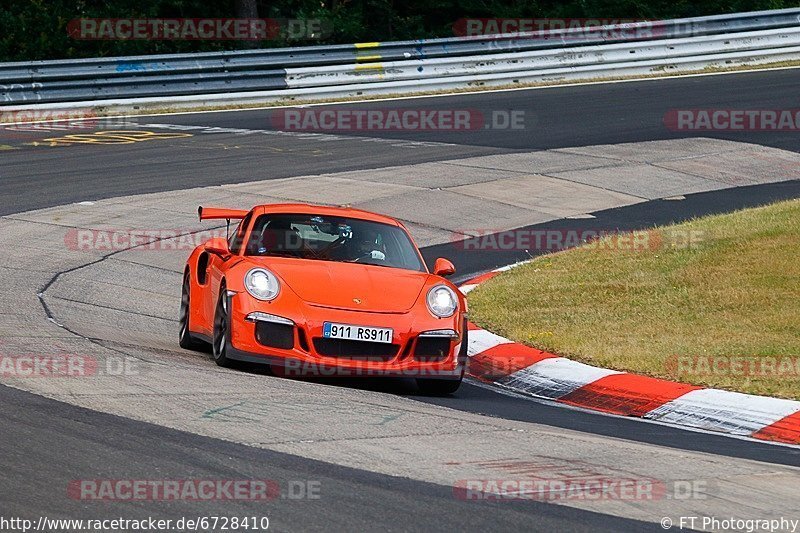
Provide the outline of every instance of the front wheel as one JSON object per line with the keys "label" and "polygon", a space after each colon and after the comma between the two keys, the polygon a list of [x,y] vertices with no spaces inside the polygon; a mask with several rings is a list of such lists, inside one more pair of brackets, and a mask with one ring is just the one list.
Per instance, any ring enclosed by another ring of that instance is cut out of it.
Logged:
{"label": "front wheel", "polygon": [[227,356],[227,347],[230,334],[230,328],[228,314],[228,301],[225,283],[223,282],[220,287],[219,293],[219,297],[215,312],[213,333],[212,352],[215,363],[222,367],[230,367],[233,363]]}

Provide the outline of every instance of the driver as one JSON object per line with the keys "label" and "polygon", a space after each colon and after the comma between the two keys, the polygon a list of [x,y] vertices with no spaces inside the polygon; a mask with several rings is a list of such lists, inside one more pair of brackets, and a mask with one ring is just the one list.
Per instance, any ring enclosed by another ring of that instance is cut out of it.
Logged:
{"label": "driver", "polygon": [[386,260],[385,246],[380,243],[380,237],[377,231],[368,229],[358,233],[356,250],[359,258],[366,258],[383,261]]}

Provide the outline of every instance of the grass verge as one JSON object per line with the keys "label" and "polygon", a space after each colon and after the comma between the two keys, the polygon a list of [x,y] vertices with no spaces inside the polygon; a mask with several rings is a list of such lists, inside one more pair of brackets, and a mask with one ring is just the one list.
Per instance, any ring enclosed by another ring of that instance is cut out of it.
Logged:
{"label": "grass verge", "polygon": [[598,366],[701,385],[757,394],[800,399],[800,199],[699,219],[622,238],[611,236],[562,253],[546,256],[493,278],[469,293],[471,319],[484,328],[518,342]]}

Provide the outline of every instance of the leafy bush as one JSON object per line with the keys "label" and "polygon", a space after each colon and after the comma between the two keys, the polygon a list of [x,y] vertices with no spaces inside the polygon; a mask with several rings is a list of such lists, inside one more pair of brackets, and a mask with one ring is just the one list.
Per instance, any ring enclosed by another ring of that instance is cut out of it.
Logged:
{"label": "leafy bush", "polygon": [[82,41],[71,38],[66,31],[70,20],[81,18],[159,18],[167,17],[210,18],[236,17],[238,0],[61,0],[4,0],[0,6],[0,61],[113,56],[231,49],[256,46],[267,47],[414,39],[453,36],[453,22],[467,17],[526,17],[637,18],[660,19],[797,6],[797,0],[595,0],[411,0],[404,2],[389,0],[257,0],[259,15],[265,18],[321,19],[333,31],[321,41],[294,41],[283,38],[257,43],[229,41],[157,41],[153,40],[105,41]]}

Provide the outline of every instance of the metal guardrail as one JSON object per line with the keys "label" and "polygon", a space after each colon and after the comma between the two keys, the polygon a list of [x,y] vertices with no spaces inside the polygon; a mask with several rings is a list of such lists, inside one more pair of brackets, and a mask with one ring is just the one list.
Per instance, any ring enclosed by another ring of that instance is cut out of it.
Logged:
{"label": "metal guardrail", "polygon": [[585,34],[582,29],[414,41],[190,54],[183,54],[11,63],[0,63],[0,106],[128,99],[166,99],[210,95],[230,95],[284,98],[384,92],[416,86],[430,89],[487,84],[509,84],[597,76],[604,71],[616,76],[694,67],[778,61],[800,58],[800,9],[779,10],[608,26]]}
{"label": "metal guardrail", "polygon": [[[386,62],[373,65],[364,65],[356,71],[350,65],[342,65],[307,68],[286,68],[286,80],[289,88],[320,87],[343,84],[414,80],[422,78],[435,79],[467,75],[479,76],[503,73],[512,74],[516,73],[525,74],[553,69],[572,68],[595,65],[607,69],[620,64],[659,60],[665,63],[688,57],[700,57],[715,54],[732,54],[743,52],[764,54],[781,53],[791,45],[800,46],[800,26],[792,28],[701,37],[606,45],[580,46],[555,50],[541,50],[483,56],[451,57],[413,61]],[[420,63],[425,71],[420,72]]]}

